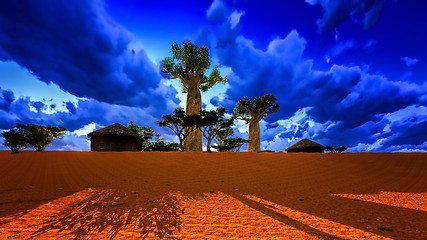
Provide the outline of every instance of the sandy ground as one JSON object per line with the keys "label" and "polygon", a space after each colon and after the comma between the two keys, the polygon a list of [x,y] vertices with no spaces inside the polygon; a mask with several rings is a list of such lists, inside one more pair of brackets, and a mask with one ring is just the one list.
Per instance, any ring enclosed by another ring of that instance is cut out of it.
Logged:
{"label": "sandy ground", "polygon": [[282,153],[128,152],[27,152],[12,154],[8,151],[0,151],[0,239],[142,239],[174,238],[179,239],[421,239],[427,239],[427,153],[332,153],[320,154]]}

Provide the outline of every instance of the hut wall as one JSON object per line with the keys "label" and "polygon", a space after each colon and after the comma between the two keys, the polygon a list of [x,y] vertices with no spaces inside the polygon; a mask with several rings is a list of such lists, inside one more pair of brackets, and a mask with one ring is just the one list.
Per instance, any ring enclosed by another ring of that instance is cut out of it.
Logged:
{"label": "hut wall", "polygon": [[142,149],[142,140],[137,139],[135,138],[119,136],[105,135],[97,135],[91,137],[91,151],[141,151]]}

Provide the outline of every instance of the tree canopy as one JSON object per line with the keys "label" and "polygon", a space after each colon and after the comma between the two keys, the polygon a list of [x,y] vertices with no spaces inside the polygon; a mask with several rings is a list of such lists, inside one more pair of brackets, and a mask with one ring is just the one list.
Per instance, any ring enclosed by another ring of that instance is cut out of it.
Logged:
{"label": "tree canopy", "polygon": [[9,147],[12,151],[12,153],[18,153],[29,146],[29,145],[25,131],[22,130],[24,129],[10,129],[12,130],[4,131],[1,136],[5,139],[4,146]]}
{"label": "tree canopy", "polygon": [[246,96],[241,99],[236,105],[234,109],[233,117],[237,119],[243,120],[247,122],[254,121],[259,122],[262,118],[266,118],[269,114],[277,112],[280,108],[279,104],[274,104],[277,100],[272,94],[266,94],[262,97],[258,97],[252,98]]}
{"label": "tree canopy", "polygon": [[170,128],[179,138],[179,144],[182,150],[184,150],[183,142],[188,135],[195,130],[199,129],[199,125],[201,121],[200,119],[200,115],[193,114],[187,116],[182,108],[175,109],[173,114],[165,115],[162,116],[162,120],[157,121],[158,125]]}
{"label": "tree canopy", "polygon": [[210,152],[210,146],[211,142],[218,134],[218,133],[222,134],[225,129],[231,129],[232,124],[233,126],[234,119],[229,119],[225,118],[225,114],[227,110],[225,107],[219,107],[213,111],[201,110],[200,112],[201,120],[200,127],[201,125],[201,130],[203,134],[207,141],[207,151]]}
{"label": "tree canopy", "polygon": [[61,139],[67,130],[66,128],[53,126],[50,125],[46,127],[41,125],[31,124],[23,125],[25,124],[16,123],[15,128],[2,134],[5,139],[5,146],[10,147],[12,151],[16,153],[29,146],[33,147],[37,151],[44,151],[52,142],[54,138]]}
{"label": "tree canopy", "polygon": [[137,125],[132,121],[127,124],[127,128],[132,131],[136,133],[141,136],[143,140],[142,147],[143,150],[149,146],[149,141],[147,140],[151,139],[155,135],[154,130],[150,127],[141,126]]}
{"label": "tree canopy", "polygon": [[182,47],[178,44],[176,42],[172,43],[172,49],[171,51],[172,57],[166,57],[162,62],[162,72],[172,75],[168,79],[174,79],[179,78],[184,91],[182,92],[187,93],[190,85],[194,84],[203,92],[205,92],[216,84],[226,82],[226,78],[222,78],[216,65],[209,76],[204,75],[210,67],[210,61],[209,50],[207,46],[198,47],[190,41],[183,41]]}
{"label": "tree canopy", "polygon": [[223,139],[223,141],[220,145],[212,146],[220,152],[224,152],[228,151],[239,152],[242,145],[251,141],[249,140],[238,137],[234,137],[234,138]]}

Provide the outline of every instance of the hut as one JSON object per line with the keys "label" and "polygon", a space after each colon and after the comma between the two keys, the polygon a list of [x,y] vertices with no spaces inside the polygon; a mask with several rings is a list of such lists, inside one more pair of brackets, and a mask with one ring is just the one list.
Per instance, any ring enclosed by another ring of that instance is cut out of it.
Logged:
{"label": "hut", "polygon": [[285,150],[288,152],[306,152],[311,153],[316,152],[323,153],[325,148],[325,147],[319,144],[308,139],[305,138],[292,145]]}
{"label": "hut", "polygon": [[87,135],[91,140],[91,151],[141,151],[143,141],[142,137],[120,124],[116,123],[101,129],[92,132]]}

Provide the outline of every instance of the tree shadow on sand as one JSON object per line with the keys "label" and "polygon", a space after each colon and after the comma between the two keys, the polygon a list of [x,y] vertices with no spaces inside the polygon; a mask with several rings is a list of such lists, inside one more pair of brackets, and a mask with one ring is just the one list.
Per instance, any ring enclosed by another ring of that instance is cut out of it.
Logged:
{"label": "tree shadow on sand", "polygon": [[132,232],[131,237],[140,238],[145,239],[150,233],[154,233],[156,238],[169,238],[176,231],[180,232],[182,225],[180,217],[184,210],[179,205],[179,200],[170,193],[166,193],[156,200],[150,200],[136,192],[128,194],[110,190],[100,190],[90,197],[71,206],[65,210],[53,216],[48,220],[41,224],[43,226],[31,235],[30,239],[36,239],[44,234],[56,230],[59,238],[65,237],[69,238],[78,239],[89,238],[94,235],[98,235],[102,232],[108,232],[108,238],[113,239],[122,230],[128,229],[128,231]]}

